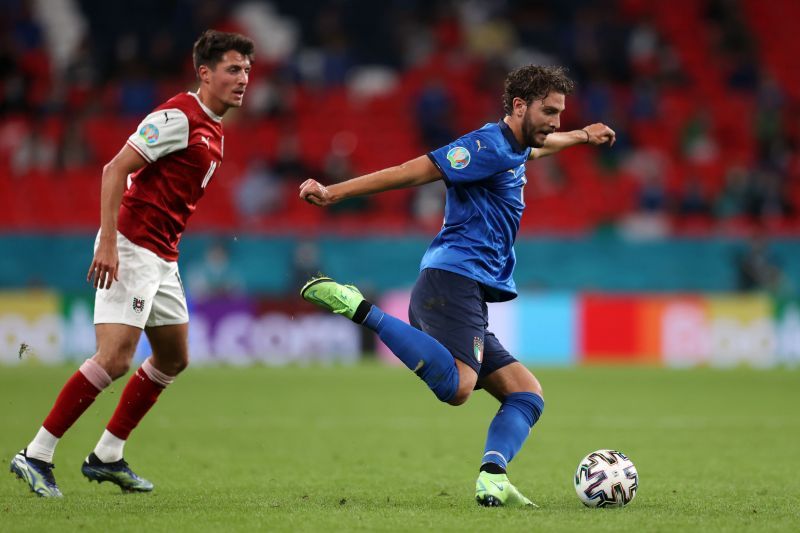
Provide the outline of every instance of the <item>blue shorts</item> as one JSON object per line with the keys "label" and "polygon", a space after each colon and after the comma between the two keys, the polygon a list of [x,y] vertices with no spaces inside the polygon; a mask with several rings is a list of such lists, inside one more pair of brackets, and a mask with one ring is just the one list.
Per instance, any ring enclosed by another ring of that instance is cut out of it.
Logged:
{"label": "blue shorts", "polygon": [[476,372],[479,381],[493,372],[516,361],[502,345],[495,335],[488,330],[488,310],[482,285],[476,281],[461,275],[442,270],[429,268],[421,272],[412,291],[409,308],[409,320],[411,325],[433,337],[446,347],[455,358],[470,366]]}

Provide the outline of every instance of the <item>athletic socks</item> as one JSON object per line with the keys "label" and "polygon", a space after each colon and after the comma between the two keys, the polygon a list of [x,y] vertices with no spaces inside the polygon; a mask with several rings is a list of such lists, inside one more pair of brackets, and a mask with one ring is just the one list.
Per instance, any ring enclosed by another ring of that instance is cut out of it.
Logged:
{"label": "athletic socks", "polygon": [[496,463],[488,462],[481,465],[479,471],[483,472],[484,471],[490,474],[505,474],[507,469],[503,467]]}
{"label": "athletic socks", "polygon": [[[405,365],[423,379],[439,399],[446,402],[454,396],[458,388],[458,371],[452,354],[440,343],[425,333],[384,312],[376,306],[364,301],[354,315],[354,320],[375,331],[386,345]],[[521,448],[544,408],[544,402],[541,396],[527,392],[517,392],[507,396],[489,427],[481,469],[493,473],[504,473],[507,465]]]}
{"label": "athletic socks", "polygon": [[161,392],[174,381],[174,376],[168,376],[154,367],[148,358],[129,380],[124,389],[117,407],[94,451],[100,460],[104,462],[112,462],[122,459],[124,444],[132,431],[155,403]]}
{"label": "athletic socks", "polygon": [[32,441],[28,445],[25,451],[25,457],[36,459],[52,464],[52,460],[59,438],[48,431],[45,427],[41,427]]}
{"label": "athletic socks", "polygon": [[453,398],[458,390],[459,378],[454,358],[447,348],[429,335],[382,311],[376,306],[369,304],[365,299],[354,314],[353,320],[376,332],[381,340],[406,366],[421,378],[441,401],[446,402]]}
{"label": "athletic socks", "polygon": [[123,457],[124,446],[126,441],[117,437],[106,429],[103,433],[101,437],[93,451],[99,460],[104,463],[110,463],[118,461]]}
{"label": "athletic socks", "polygon": [[[63,435],[96,399],[97,395],[111,383],[111,378],[103,368],[92,359],[88,359],[66,383],[59,394],[51,410],[37,434],[27,447],[26,456],[51,463],[57,443]],[[174,377],[165,374],[154,367],[148,358],[130,379],[123,392],[118,405],[94,452],[104,462],[113,462],[121,459],[125,442],[132,431],[154,404],[162,390],[174,381]]]}
{"label": "athletic socks", "polygon": [[[544,403],[542,397],[536,394],[528,392],[510,393],[503,402],[491,423],[489,427],[481,468],[491,473],[504,473],[508,464],[520,449],[528,436],[533,425],[537,422],[544,408]],[[494,472],[499,468],[501,472]]]}
{"label": "athletic socks", "polygon": [[94,401],[99,393],[110,384],[112,380],[105,370],[96,362],[92,359],[88,359],[81,366],[69,379],[63,387],[42,426],[27,448],[26,456],[51,463],[56,446],[59,440],[63,435],[86,410]]}

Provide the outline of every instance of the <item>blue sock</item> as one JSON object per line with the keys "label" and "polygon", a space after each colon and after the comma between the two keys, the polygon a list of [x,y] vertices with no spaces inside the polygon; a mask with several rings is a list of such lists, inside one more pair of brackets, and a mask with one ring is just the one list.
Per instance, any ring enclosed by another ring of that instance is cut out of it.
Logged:
{"label": "blue sock", "polygon": [[482,464],[493,463],[505,470],[507,465],[521,448],[531,429],[540,417],[544,407],[544,402],[542,397],[536,394],[528,392],[509,393],[492,421],[489,427]]}
{"label": "blue sock", "polygon": [[389,349],[411,370],[421,378],[441,401],[446,402],[454,397],[458,389],[459,377],[454,358],[448,349],[431,336],[388,314],[373,305],[362,324],[376,332]]}

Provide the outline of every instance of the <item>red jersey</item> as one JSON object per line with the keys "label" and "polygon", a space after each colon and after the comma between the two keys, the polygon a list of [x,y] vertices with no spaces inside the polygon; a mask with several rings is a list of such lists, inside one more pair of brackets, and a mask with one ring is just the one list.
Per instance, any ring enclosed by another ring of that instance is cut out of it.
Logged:
{"label": "red jersey", "polygon": [[127,141],[127,145],[141,155],[148,164],[128,178],[128,187],[123,196],[118,219],[118,231],[132,242],[149,250],[168,261],[176,261],[178,257],[178,244],[189,218],[222,160],[224,139],[221,118],[204,105],[194,93],[184,93],[171,98],[146,117]]}

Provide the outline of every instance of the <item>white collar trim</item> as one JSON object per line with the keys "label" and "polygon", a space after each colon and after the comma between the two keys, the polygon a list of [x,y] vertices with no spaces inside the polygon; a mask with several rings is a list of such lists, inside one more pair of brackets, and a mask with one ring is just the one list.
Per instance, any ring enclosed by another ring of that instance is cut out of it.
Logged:
{"label": "white collar trim", "polygon": [[217,122],[222,122],[222,116],[220,116],[215,113],[209,108],[200,100],[198,95],[194,92],[189,91],[188,94],[194,97],[205,113],[211,118]]}

